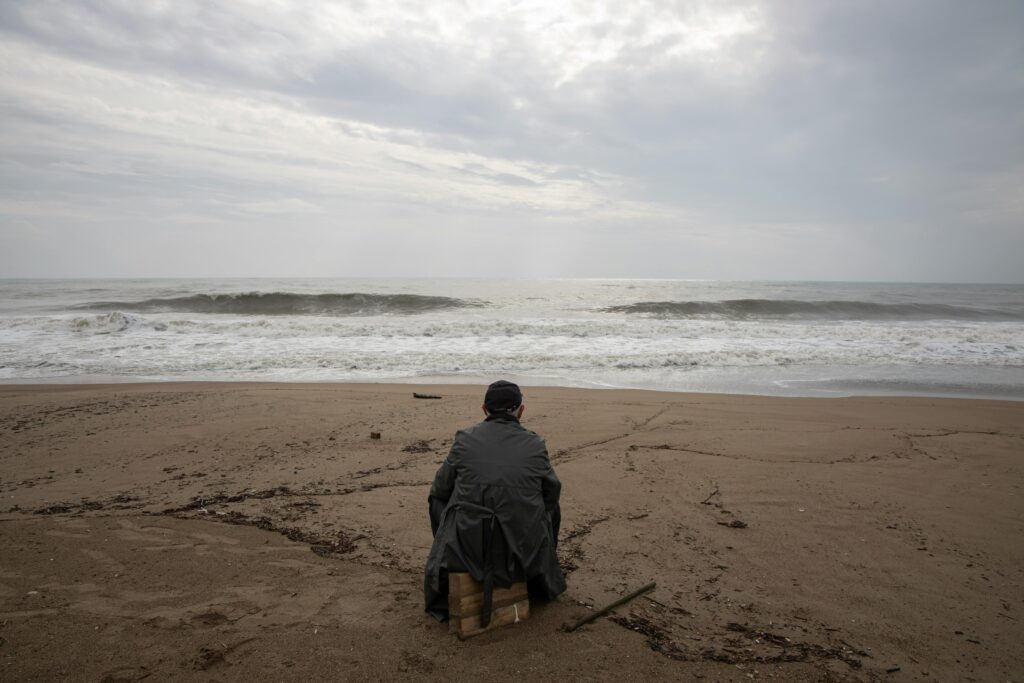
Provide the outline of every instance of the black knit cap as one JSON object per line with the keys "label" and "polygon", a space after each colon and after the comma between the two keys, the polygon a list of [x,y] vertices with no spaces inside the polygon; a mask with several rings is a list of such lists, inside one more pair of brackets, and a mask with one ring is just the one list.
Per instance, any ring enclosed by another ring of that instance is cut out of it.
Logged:
{"label": "black knit cap", "polygon": [[489,385],[485,395],[484,404],[488,413],[504,411],[509,411],[517,409],[522,404],[522,394],[519,386],[511,382],[500,380]]}

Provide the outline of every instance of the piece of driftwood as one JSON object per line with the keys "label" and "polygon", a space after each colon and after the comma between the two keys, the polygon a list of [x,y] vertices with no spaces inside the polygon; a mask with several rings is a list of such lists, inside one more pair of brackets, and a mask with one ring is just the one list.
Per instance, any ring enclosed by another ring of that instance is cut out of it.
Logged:
{"label": "piece of driftwood", "polygon": [[711,500],[715,495],[719,495],[720,491],[717,484],[714,489],[700,504],[709,504]]}
{"label": "piece of driftwood", "polygon": [[494,588],[492,592],[492,600],[490,622],[486,627],[481,626],[481,611],[483,603],[483,584],[474,580],[470,574],[459,572],[449,574],[449,630],[463,639],[483,633],[499,627],[520,622],[528,618],[530,613],[528,592],[526,582],[515,583],[509,588]]}
{"label": "piece of driftwood", "polygon": [[716,522],[720,525],[725,526],[730,528],[734,528],[738,529],[747,528],[747,523],[737,519],[728,522],[722,521]]}
{"label": "piece of driftwood", "polygon": [[421,399],[440,399],[443,397],[439,395],[419,393],[414,392],[413,394],[414,398]]}
{"label": "piece of driftwood", "polygon": [[622,597],[606,606],[601,608],[582,618],[573,624],[566,627],[565,630],[571,632],[584,625],[593,621],[616,608],[655,588],[657,583],[652,582]]}

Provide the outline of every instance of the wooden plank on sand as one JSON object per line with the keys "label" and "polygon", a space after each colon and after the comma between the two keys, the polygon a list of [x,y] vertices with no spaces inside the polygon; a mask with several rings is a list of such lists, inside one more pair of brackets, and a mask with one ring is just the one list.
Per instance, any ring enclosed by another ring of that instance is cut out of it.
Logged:
{"label": "wooden plank on sand", "polygon": [[450,632],[456,633],[461,640],[503,626],[516,623],[529,617],[529,602],[526,582],[518,582],[507,588],[495,588],[492,592],[492,602],[491,621],[487,627],[480,626],[483,598],[483,584],[474,580],[468,573],[451,573],[449,577],[449,600]]}

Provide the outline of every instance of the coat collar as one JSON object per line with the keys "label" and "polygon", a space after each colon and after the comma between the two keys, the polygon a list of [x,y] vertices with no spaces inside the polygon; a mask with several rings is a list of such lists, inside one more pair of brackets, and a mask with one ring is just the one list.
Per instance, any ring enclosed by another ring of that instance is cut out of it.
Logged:
{"label": "coat collar", "polygon": [[491,413],[485,418],[485,422],[499,421],[508,422],[519,424],[519,420],[514,413],[504,412]]}

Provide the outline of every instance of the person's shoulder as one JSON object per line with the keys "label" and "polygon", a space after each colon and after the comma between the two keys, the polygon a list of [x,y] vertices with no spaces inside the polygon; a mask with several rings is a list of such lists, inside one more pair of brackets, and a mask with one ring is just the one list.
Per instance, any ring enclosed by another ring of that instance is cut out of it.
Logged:
{"label": "person's shoulder", "polygon": [[546,444],[545,440],[542,436],[535,432],[524,427],[523,430],[528,438],[538,447],[546,451]]}
{"label": "person's shoulder", "polygon": [[475,424],[459,429],[456,433],[456,439],[464,435],[471,436],[484,429],[487,421],[482,421]]}
{"label": "person's shoulder", "polygon": [[504,422],[513,429],[532,439],[539,440],[543,443],[543,438],[536,432],[527,428],[519,420]]}

